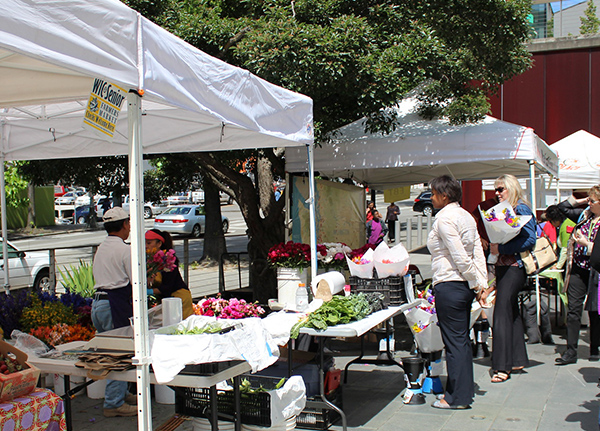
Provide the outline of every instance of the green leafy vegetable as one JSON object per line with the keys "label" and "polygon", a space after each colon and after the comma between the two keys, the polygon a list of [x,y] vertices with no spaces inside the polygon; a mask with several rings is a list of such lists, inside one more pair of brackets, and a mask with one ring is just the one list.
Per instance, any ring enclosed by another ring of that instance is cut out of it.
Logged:
{"label": "green leafy vegetable", "polygon": [[291,334],[291,338],[297,338],[301,327],[311,327],[318,330],[324,330],[331,326],[348,323],[352,321],[359,320],[371,313],[371,307],[365,295],[361,293],[348,296],[334,296],[331,301],[325,302],[320,308],[309,314],[307,318],[303,319],[292,327]]}

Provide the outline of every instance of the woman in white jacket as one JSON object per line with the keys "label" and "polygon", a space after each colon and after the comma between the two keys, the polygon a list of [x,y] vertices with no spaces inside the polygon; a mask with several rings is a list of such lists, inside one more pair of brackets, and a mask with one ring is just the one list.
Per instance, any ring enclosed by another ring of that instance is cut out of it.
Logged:
{"label": "woman in white jacket", "polygon": [[480,295],[487,284],[486,264],[475,220],[472,215],[459,205],[462,193],[460,184],[448,175],[434,178],[430,183],[433,207],[439,210],[428,237],[427,245],[431,254],[435,303],[443,341],[446,349],[447,383],[443,399],[435,401],[432,406],[436,408],[449,409],[469,409],[474,397],[474,387],[472,351],[469,335],[470,312],[473,300]]}

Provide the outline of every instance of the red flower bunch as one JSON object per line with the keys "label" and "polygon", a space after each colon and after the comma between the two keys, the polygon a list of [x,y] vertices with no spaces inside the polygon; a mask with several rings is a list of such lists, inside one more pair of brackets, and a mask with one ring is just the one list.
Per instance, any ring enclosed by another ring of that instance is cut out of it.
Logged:
{"label": "red flower bunch", "polygon": [[360,261],[360,259],[368,249],[374,249],[377,247],[373,244],[368,243],[363,246],[359,248],[355,249],[352,250],[350,254],[350,258],[354,260],[354,258],[358,258]]}
{"label": "red flower bunch", "polygon": [[175,251],[172,249],[166,251],[162,250],[153,249],[146,251],[147,269],[147,279],[161,272],[162,271],[169,272],[173,271],[176,267],[176,260]]}
{"label": "red flower bunch", "polygon": [[309,244],[297,243],[290,241],[286,243],[281,243],[274,246],[268,251],[268,258],[271,265],[275,267],[296,268],[306,268],[310,266],[311,254]]}
{"label": "red flower bunch", "polygon": [[242,299],[232,298],[229,300],[222,299],[218,294],[217,297],[210,297],[193,305],[195,315],[213,316],[225,319],[240,319],[248,317],[258,317],[266,312],[265,310],[256,303],[248,303]]}
{"label": "red flower bunch", "polygon": [[30,330],[30,335],[34,336],[52,347],[74,341],[87,341],[92,339],[95,334],[95,330],[91,328],[78,324],[73,325],[61,324],[56,324],[51,327],[45,326]]}

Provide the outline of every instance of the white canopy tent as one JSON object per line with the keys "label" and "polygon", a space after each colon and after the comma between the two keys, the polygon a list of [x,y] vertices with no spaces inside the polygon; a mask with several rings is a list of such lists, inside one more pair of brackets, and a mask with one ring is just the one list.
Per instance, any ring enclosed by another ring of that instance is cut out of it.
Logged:
{"label": "white canopy tent", "polygon": [[[315,164],[314,169],[322,175],[348,177],[380,190],[426,182],[439,175],[450,174],[460,180],[476,180],[494,178],[502,174],[512,174],[520,178],[530,174],[530,162],[542,171],[556,176],[558,172],[558,160],[556,154],[529,128],[501,121],[489,116],[479,123],[454,126],[443,120],[425,120],[415,112],[416,100],[410,97],[397,105],[398,125],[395,131],[387,135],[380,133],[365,133],[363,118],[337,130],[338,134],[331,143],[314,149]],[[297,149],[291,148],[286,151],[286,171],[291,172],[303,172],[307,170],[306,157]]]}
{"label": "white canopy tent", "polygon": [[580,130],[550,145],[550,148],[558,154],[559,160],[560,179],[559,184],[561,189],[587,189],[595,185],[600,184],[600,138],[584,130]]}
{"label": "white canopy tent", "polygon": [[[40,0],[3,0],[0,4],[0,111],[0,166],[7,160],[24,160],[129,154],[131,207],[134,309],[135,361],[140,385],[138,426],[140,430],[152,429],[148,379],[149,363],[145,292],[145,260],[142,210],[143,194],[141,165],[143,153],[193,152],[263,147],[302,146],[309,149],[309,160],[312,144],[312,102],[310,98],[275,86],[245,71],[213,58],[175,37],[116,0],[71,0],[67,2]],[[94,78],[102,78],[129,91],[127,105],[119,116],[113,141],[109,143],[83,128],[83,112],[89,98]],[[4,174],[0,172],[2,195],[2,229],[6,233]]]}

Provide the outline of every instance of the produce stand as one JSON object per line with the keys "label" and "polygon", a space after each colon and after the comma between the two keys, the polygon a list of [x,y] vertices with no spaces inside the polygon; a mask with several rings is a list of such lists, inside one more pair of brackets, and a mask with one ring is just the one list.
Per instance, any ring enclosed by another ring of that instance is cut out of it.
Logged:
{"label": "produce stand", "polygon": [[[346,365],[345,373],[351,364],[393,364],[402,367],[402,365],[394,360],[388,342],[387,353],[388,359],[379,360],[375,359],[367,359],[363,358],[364,352],[362,338],[365,334],[383,322],[389,322],[390,319],[408,309],[414,307],[417,303],[412,303],[399,306],[391,307],[374,313],[358,321],[334,326],[322,331],[305,327],[300,329],[300,333],[317,337],[318,342],[319,366],[320,371],[319,380],[321,407],[337,411],[341,415],[343,431],[347,431],[347,424],[346,417],[343,410],[328,400],[325,393],[324,382],[325,375],[324,362],[324,339],[327,337],[361,337],[361,354]],[[292,350],[288,348],[289,362],[291,365],[291,355]]]}
{"label": "produce stand", "polygon": [[[239,404],[239,393],[240,375],[250,371],[250,365],[243,361],[232,361],[228,367],[221,371],[206,375],[179,374],[173,380],[169,382],[169,386],[184,387],[210,388],[211,394],[211,403],[210,420],[214,431],[218,430],[216,387],[217,383],[229,379],[234,379],[234,388],[236,400]],[[88,370],[76,367],[74,360],[43,358],[30,356],[28,362],[40,369],[44,373],[64,374],[65,388],[69,388],[70,376],[87,376]],[[67,391],[63,397],[68,431],[72,431],[70,395],[86,386],[89,382]],[[111,372],[105,377],[112,380],[132,382],[137,381],[135,368],[127,371]],[[58,347],[62,351],[77,350],[84,348],[85,342],[73,342]],[[241,427],[238,408],[236,413],[235,430],[239,431]],[[154,374],[150,373],[150,383],[157,384]]]}

